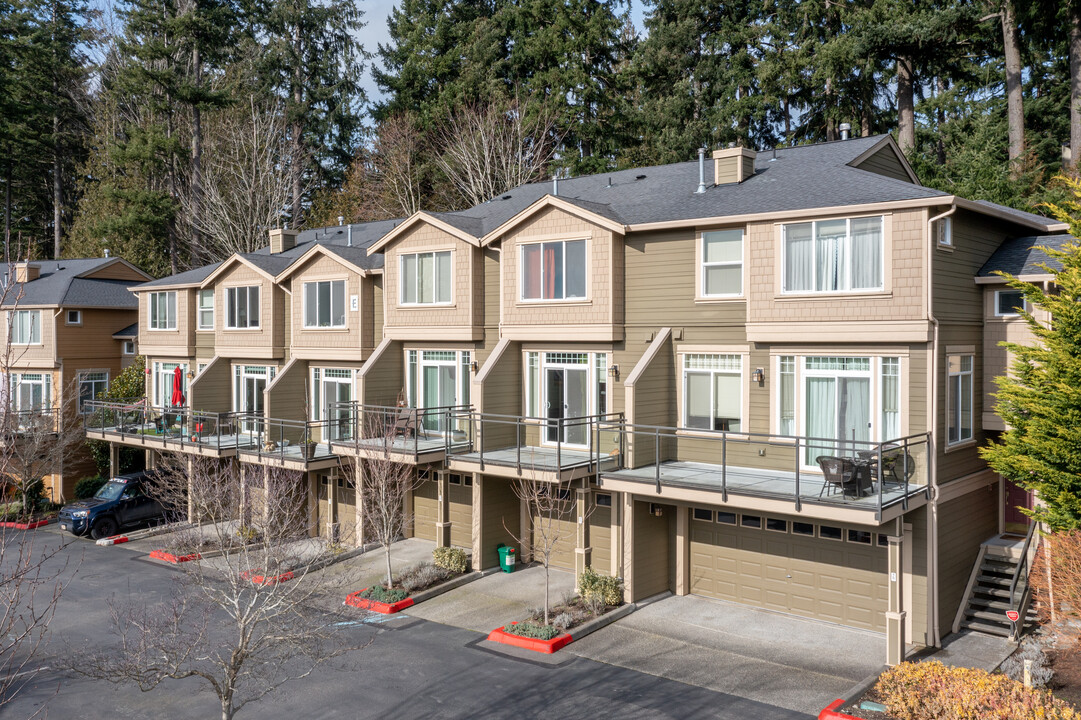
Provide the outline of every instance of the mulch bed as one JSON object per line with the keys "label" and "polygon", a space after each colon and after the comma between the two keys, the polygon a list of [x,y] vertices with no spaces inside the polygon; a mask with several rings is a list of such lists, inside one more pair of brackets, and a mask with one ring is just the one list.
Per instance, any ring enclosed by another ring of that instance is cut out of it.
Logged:
{"label": "mulch bed", "polygon": [[174,564],[193,561],[201,558],[200,554],[196,553],[176,555],[163,550],[154,550],[149,555],[149,557]]}
{"label": "mulch bed", "polygon": [[1046,653],[1050,661],[1054,676],[1049,686],[1055,696],[1071,704],[1076,708],[1081,709],[1081,650],[1066,651],[1049,649]]}

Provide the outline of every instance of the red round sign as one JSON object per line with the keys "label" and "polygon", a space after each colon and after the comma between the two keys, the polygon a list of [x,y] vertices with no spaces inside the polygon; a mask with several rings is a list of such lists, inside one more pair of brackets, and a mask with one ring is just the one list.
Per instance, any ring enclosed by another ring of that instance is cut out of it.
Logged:
{"label": "red round sign", "polygon": [[1006,610],[1005,613],[1008,619],[1012,622],[1016,622],[1019,618],[1019,612],[1012,610]]}

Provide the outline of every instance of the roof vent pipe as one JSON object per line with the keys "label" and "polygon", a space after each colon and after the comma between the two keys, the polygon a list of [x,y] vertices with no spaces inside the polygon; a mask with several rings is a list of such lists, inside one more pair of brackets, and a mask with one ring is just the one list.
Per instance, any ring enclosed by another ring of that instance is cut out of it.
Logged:
{"label": "roof vent pipe", "polygon": [[558,173],[553,176],[553,181],[552,196],[558,196]]}
{"label": "roof vent pipe", "polygon": [[701,146],[698,150],[699,170],[699,183],[695,194],[701,194],[705,192],[706,188],[704,176],[705,170],[705,158],[706,148]]}
{"label": "roof vent pipe", "polygon": [[338,225],[340,226],[344,225],[344,216],[338,216]]}
{"label": "roof vent pipe", "polygon": [[352,248],[353,242],[352,236],[353,234],[353,228],[351,223],[348,227],[347,240],[347,246]]}
{"label": "roof vent pipe", "polygon": [[110,258],[110,248],[106,248],[103,250],[103,254],[104,258]]}
{"label": "roof vent pipe", "polygon": [[850,123],[841,123],[839,127],[841,135],[841,140],[848,140],[851,127]]}

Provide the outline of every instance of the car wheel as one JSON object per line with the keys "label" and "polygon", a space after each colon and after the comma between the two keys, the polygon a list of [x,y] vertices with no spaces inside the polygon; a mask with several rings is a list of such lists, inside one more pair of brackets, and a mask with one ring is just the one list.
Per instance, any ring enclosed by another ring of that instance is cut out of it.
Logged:
{"label": "car wheel", "polygon": [[91,529],[91,537],[95,540],[112,536],[116,534],[118,529],[117,523],[111,518],[102,518],[94,523]]}

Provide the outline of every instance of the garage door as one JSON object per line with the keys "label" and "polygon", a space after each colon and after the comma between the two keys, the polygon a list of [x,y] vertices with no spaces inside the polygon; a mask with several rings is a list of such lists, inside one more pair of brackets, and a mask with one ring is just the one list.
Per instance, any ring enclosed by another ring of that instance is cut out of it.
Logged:
{"label": "garage door", "polygon": [[[592,549],[590,566],[597,572],[604,575],[612,575],[611,550],[611,495],[598,493],[595,497],[594,508],[589,518],[589,543]],[[601,501],[608,504],[602,506]]]}
{"label": "garage door", "polygon": [[547,544],[551,549],[549,563],[552,567],[575,571],[575,549],[577,541],[577,530],[574,518],[574,507],[568,509],[561,517],[547,517],[539,515],[533,515],[533,543],[535,560],[540,560],[539,554],[541,547]]}
{"label": "garage door", "polygon": [[[798,529],[815,535],[796,534],[791,519],[750,516],[735,517],[728,514],[698,509],[692,518],[709,514],[710,519],[691,519],[690,565],[692,593],[805,616],[855,627],[884,631],[887,605],[887,550],[877,544],[877,534],[863,528],[801,524]],[[728,524],[737,520],[744,526]]]}
{"label": "garage door", "polygon": [[450,542],[453,547],[472,548],[472,477],[453,474],[450,478],[449,486],[449,517],[451,524],[451,533]]}
{"label": "garage door", "polygon": [[437,506],[438,487],[436,482],[432,480],[421,482],[413,492],[414,508],[414,537],[435,542],[436,538]]}
{"label": "garage door", "polygon": [[356,494],[354,484],[352,480],[339,477],[337,481],[337,519],[339,526],[339,539],[342,545],[349,547],[359,545],[356,536]]}

